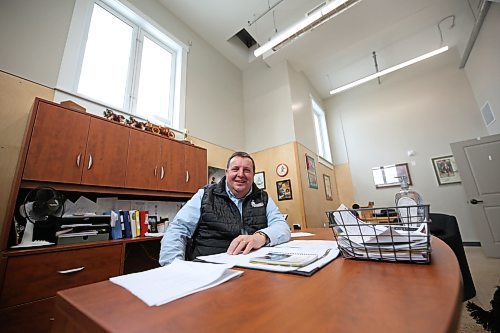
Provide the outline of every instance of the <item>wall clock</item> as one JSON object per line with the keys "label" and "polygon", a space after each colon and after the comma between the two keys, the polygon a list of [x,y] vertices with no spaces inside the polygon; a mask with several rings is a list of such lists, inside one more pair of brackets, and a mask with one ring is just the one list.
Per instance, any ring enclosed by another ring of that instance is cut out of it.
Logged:
{"label": "wall clock", "polygon": [[279,163],[276,168],[276,172],[278,176],[283,177],[287,175],[288,171],[288,166],[284,163]]}

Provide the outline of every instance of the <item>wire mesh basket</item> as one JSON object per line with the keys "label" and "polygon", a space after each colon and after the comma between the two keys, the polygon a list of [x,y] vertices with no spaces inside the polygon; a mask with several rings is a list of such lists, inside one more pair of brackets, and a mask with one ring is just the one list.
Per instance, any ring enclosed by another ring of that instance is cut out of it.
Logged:
{"label": "wire mesh basket", "polygon": [[387,207],[350,209],[342,205],[338,210],[326,212],[339,248],[344,258],[353,259],[392,262],[404,262],[425,264],[431,262],[431,250],[429,226],[429,205],[423,205]]}

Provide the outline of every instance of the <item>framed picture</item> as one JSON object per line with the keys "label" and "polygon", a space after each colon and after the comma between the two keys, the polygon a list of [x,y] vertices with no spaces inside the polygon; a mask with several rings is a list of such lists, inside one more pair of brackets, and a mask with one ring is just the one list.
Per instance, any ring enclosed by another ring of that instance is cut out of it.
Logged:
{"label": "framed picture", "polygon": [[278,201],[289,200],[293,199],[292,198],[292,193],[291,182],[288,178],[287,180],[279,181],[276,182],[277,190]]}
{"label": "framed picture", "polygon": [[460,183],[461,179],[458,170],[454,157],[451,155],[446,156],[431,158],[433,166],[439,185],[449,184],[456,183]]}
{"label": "framed picture", "polygon": [[402,177],[405,177],[408,183],[408,185],[412,185],[412,183],[407,163],[400,163],[384,166],[376,167],[372,168],[373,177],[376,188],[380,188],[396,186],[400,186]]}
{"label": "framed picture", "polygon": [[332,195],[331,183],[329,175],[323,174],[324,185],[325,187],[325,192],[326,200],[330,200],[331,201],[333,200]]}
{"label": "framed picture", "polygon": [[318,183],[316,173],[316,167],[315,163],[314,158],[306,154],[305,156],[306,158],[306,166],[308,178],[309,188],[319,189],[318,188]]}
{"label": "framed picture", "polygon": [[219,182],[224,176],[225,174],[225,170],[220,168],[209,166],[208,167],[208,184],[215,184]]}
{"label": "framed picture", "polygon": [[263,171],[261,172],[259,172],[255,173],[254,178],[254,182],[259,189],[264,189],[266,188],[265,183],[265,172]]}

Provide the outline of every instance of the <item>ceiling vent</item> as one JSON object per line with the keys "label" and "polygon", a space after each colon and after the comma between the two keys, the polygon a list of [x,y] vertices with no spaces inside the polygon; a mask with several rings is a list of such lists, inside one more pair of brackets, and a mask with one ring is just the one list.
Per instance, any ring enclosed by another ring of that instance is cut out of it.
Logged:
{"label": "ceiling vent", "polygon": [[256,42],[255,40],[246,29],[242,28],[235,36],[248,48],[252,48],[251,47],[256,44]]}

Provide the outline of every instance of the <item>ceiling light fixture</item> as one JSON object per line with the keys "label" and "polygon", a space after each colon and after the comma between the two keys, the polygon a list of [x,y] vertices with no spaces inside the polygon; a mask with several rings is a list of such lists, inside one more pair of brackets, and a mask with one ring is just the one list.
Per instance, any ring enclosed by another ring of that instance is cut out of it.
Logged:
{"label": "ceiling light fixture", "polygon": [[390,73],[403,68],[421,61],[444,52],[448,50],[448,45],[440,48],[417,57],[407,61],[373,74],[361,79],[335,89],[331,90],[330,93],[332,95],[336,94],[374,79]]}
{"label": "ceiling light fixture", "polygon": [[300,21],[277,35],[254,51],[255,58],[258,57],[270,50],[283,43],[299,37],[305,33],[317,27],[323,23],[362,0],[331,0],[325,3],[325,5],[310,13]]}

